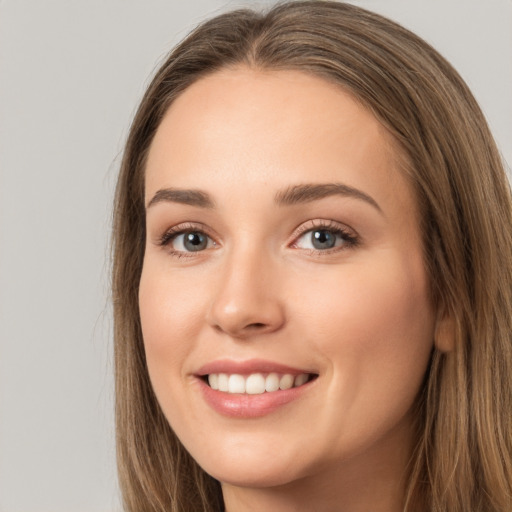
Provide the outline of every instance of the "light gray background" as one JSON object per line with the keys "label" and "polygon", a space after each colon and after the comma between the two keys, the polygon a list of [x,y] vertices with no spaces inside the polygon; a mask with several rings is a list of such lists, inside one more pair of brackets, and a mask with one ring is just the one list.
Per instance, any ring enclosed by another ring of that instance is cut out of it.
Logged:
{"label": "light gray background", "polygon": [[[120,510],[117,496],[113,444],[111,322],[108,289],[110,203],[124,138],[132,115],[151,72],[168,50],[198,22],[227,8],[271,2],[199,0],[0,0],[0,512],[103,512]],[[512,163],[512,0],[366,0],[353,3],[381,12],[411,28],[437,47],[460,71],[482,105],[506,161]]]}

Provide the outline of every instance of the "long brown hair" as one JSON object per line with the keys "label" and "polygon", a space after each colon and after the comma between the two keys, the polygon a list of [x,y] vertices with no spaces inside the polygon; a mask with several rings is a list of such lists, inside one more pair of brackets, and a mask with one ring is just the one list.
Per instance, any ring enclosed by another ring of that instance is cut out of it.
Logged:
{"label": "long brown hair", "polygon": [[327,1],[299,1],[280,4],[263,14],[244,9],[224,14],[204,23],[175,48],[152,81],[133,121],[122,163],[115,199],[113,283],[118,467],[125,508],[129,512],[219,511],[222,507],[221,485],[198,466],[178,441],[160,409],[148,379],[138,309],[138,290],[145,245],[144,170],[147,151],[161,120],[172,101],[193,82],[221,68],[247,66],[263,69],[294,69],[313,74],[340,85],[370,109],[394,137],[403,157],[403,171],[413,184],[421,210],[425,260],[430,278],[433,300],[439,315],[450,320],[451,350],[435,350],[417,405],[418,442],[411,459],[409,481],[404,503],[405,511],[468,512],[507,512],[512,508],[512,213],[510,189],[499,154],[482,113],[464,82],[449,64],[423,40],[391,21],[352,5]]}

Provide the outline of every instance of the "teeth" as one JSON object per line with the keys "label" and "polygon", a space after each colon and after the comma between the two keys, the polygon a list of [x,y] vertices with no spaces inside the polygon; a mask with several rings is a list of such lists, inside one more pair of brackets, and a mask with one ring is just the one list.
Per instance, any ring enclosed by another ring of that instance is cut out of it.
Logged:
{"label": "teeth", "polygon": [[280,390],[285,390],[300,386],[309,381],[309,374],[304,373],[298,375],[270,373],[266,375],[260,373],[256,373],[245,376],[238,374],[232,374],[220,373],[218,374],[208,374],[208,383],[212,389],[233,394],[249,394],[254,395],[266,392],[274,392]]}
{"label": "teeth", "polygon": [[228,385],[228,393],[245,393],[246,389],[245,380],[243,376],[237,374],[233,374],[229,376]]}
{"label": "teeth", "polygon": [[228,375],[226,374],[219,374],[218,377],[218,390],[220,391],[227,392],[228,390]]}
{"label": "teeth", "polygon": [[256,374],[252,374],[248,376],[245,382],[245,392],[248,394],[260,394],[264,393],[266,388],[265,385],[265,379],[263,375],[258,373]]}
{"label": "teeth", "polygon": [[265,383],[265,391],[270,392],[277,391],[279,388],[279,383],[280,379],[278,374],[276,373],[270,373],[267,377]]}
{"label": "teeth", "polygon": [[219,375],[217,374],[210,374],[208,377],[208,381],[211,388],[215,390],[218,390],[219,388],[219,382],[218,384],[219,379]]}
{"label": "teeth", "polygon": [[291,374],[286,374],[281,377],[280,381],[279,386],[281,390],[286,390],[292,388],[294,383],[294,378]]}
{"label": "teeth", "polygon": [[301,374],[297,376],[296,375],[294,382],[294,387],[297,387],[302,385],[306,383],[308,379],[308,375],[306,374]]}

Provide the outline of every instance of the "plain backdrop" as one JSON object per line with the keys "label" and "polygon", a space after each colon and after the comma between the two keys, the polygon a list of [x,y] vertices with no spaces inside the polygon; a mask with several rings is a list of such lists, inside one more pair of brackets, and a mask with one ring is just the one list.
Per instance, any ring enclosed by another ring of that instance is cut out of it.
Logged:
{"label": "plain backdrop", "polygon": [[[197,0],[0,0],[0,512],[103,512],[120,510],[116,484],[113,416],[111,322],[108,283],[111,200],[123,144],[132,115],[148,79],[168,50],[199,22],[226,9],[250,5],[264,5],[272,2]],[[428,40],[453,63],[469,84],[483,108],[506,161],[512,162],[512,0],[368,0],[353,2],[392,17]]]}

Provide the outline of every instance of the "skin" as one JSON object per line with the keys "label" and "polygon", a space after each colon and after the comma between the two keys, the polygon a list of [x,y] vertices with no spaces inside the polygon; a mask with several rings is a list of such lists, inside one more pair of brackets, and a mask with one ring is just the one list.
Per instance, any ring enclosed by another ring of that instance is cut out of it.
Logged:
{"label": "skin", "polygon": [[[173,430],[200,465],[221,482],[227,511],[297,511],[392,512],[401,510],[407,462],[413,445],[412,408],[427,367],[433,345],[435,321],[422,254],[419,217],[412,188],[398,169],[399,155],[389,135],[373,115],[337,86],[301,72],[238,68],[217,72],[194,83],[172,104],[156,134],[149,152],[146,173],[147,243],[140,287],[140,312],[150,378],[160,404]],[[318,377],[299,398],[259,418],[232,418],[217,412],[204,400],[196,373],[201,366],[219,359],[244,360],[260,358],[316,373]],[[346,185],[366,195],[335,194],[295,204],[277,204],[276,195],[296,185],[333,183]],[[187,253],[179,235],[162,246],[162,237],[173,227],[202,231],[210,237],[205,250]],[[154,198],[159,190],[170,188],[200,190],[210,197],[213,207]],[[311,245],[311,229],[342,229],[358,242],[354,246],[336,234],[336,247],[322,251]]]}

